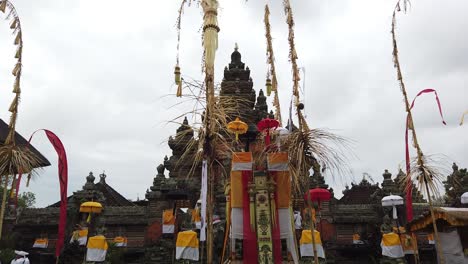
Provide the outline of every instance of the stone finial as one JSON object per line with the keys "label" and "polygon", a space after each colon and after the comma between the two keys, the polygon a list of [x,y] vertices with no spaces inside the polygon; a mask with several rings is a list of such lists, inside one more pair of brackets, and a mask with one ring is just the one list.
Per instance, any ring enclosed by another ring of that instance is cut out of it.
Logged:
{"label": "stone finial", "polygon": [[83,187],[84,190],[90,190],[95,189],[95,185],[94,182],[95,178],[92,172],[90,172],[88,176],[86,178],[86,182],[84,186]]}
{"label": "stone finial", "polygon": [[391,179],[392,174],[387,170],[389,169],[385,169],[383,175],[382,173],[384,180],[388,180]]}
{"label": "stone finial", "polygon": [[157,173],[156,177],[165,177],[164,174],[165,166],[162,164],[160,164],[157,168]]}
{"label": "stone finial", "polygon": [[107,182],[105,180],[107,176],[105,173],[105,171],[103,171],[103,173],[99,175],[100,177],[100,183],[106,184],[105,183]]}
{"label": "stone finial", "polygon": [[458,167],[456,163],[454,161],[452,167],[452,168],[454,172],[458,171]]}

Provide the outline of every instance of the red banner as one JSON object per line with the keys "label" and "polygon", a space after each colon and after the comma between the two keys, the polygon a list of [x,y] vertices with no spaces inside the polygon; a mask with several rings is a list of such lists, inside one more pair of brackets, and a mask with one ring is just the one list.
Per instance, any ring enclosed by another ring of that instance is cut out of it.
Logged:
{"label": "red banner", "polygon": [[[61,251],[63,247],[64,242],[66,222],[67,212],[66,213],[67,205],[67,197],[68,175],[68,167],[66,153],[65,149],[61,141],[54,133],[50,131],[45,129],[41,129],[46,133],[46,135],[56,151],[58,155],[58,169],[60,188],[60,195],[61,199],[60,206],[60,212],[58,228],[58,232],[56,246],[56,251],[55,253],[56,257],[60,256]],[[35,133],[41,130],[37,130],[30,136],[29,142],[30,142]]]}
{"label": "red banner", "polygon": [[258,263],[257,239],[255,230],[252,230],[250,220],[250,201],[248,189],[248,184],[252,177],[252,171],[242,171],[242,187],[244,191],[243,194],[243,263],[248,264]]}
{"label": "red banner", "polygon": [[[406,189],[406,207],[407,221],[411,221],[413,218],[412,195],[412,180],[409,176],[408,179]],[[410,125],[411,121],[408,114],[407,116],[405,136],[405,149],[406,171],[408,177],[411,169],[410,166],[409,142],[408,129],[414,129],[413,124]],[[435,98],[437,103],[440,115],[442,119],[442,124],[446,125],[443,115],[441,105],[436,90],[432,89],[425,89],[420,91],[413,100],[411,105],[410,110],[414,107],[415,101],[420,95],[433,92],[435,94]]]}

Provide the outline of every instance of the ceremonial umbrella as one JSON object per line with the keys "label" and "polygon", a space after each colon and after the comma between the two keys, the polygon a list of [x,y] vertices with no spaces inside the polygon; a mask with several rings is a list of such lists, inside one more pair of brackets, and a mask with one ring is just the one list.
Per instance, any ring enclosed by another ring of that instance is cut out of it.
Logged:
{"label": "ceremonial umbrella", "polygon": [[317,187],[318,188],[311,189],[305,194],[304,199],[307,201],[317,202],[319,206],[319,211],[320,209],[320,205],[321,201],[329,201],[331,198],[331,193],[326,189],[321,188]]}
{"label": "ceremonial umbrella", "polygon": [[102,204],[97,202],[93,202],[91,201],[89,202],[85,202],[80,205],[80,212],[85,213],[89,213],[87,220],[88,224],[90,222],[92,213],[101,213],[103,208]]}
{"label": "ceremonial umbrella", "polygon": [[[320,202],[323,201],[329,201],[331,198],[331,193],[326,189],[321,188],[317,187],[318,188],[311,189],[306,192],[304,196],[304,198],[308,205],[310,212],[310,219],[311,233],[314,234],[315,232],[314,221],[314,217],[312,211],[312,202],[315,201],[318,203],[318,210],[320,213]],[[318,263],[316,244],[315,237],[316,236],[312,235],[313,250],[315,259],[315,263],[319,264]],[[322,230],[322,228],[319,229]]]}
{"label": "ceremonial umbrella", "polygon": [[382,206],[392,206],[393,208],[393,219],[397,219],[397,214],[396,205],[400,205],[404,204],[403,198],[399,196],[395,195],[391,195],[383,197],[382,202]]}
{"label": "ceremonial umbrella", "polygon": [[257,125],[257,129],[262,132],[266,132],[265,140],[265,144],[266,146],[270,145],[270,130],[273,129],[273,130],[279,127],[280,124],[278,120],[269,118],[265,118],[260,121],[259,121]]}
{"label": "ceremonial umbrella", "polygon": [[468,192],[466,192],[462,194],[461,199],[461,203],[464,204],[468,204]]}
{"label": "ceremonial umbrella", "polygon": [[246,133],[248,129],[248,125],[237,117],[235,120],[236,121],[232,121],[227,124],[227,128],[229,132],[234,133],[236,137],[236,141],[240,140],[238,138],[239,133],[240,134],[244,134]]}

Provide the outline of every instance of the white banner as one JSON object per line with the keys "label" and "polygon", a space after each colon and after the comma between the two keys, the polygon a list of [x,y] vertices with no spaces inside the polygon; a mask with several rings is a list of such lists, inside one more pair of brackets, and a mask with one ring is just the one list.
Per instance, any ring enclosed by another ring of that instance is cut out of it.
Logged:
{"label": "white banner", "polygon": [[201,222],[200,237],[200,241],[206,241],[206,216],[207,198],[208,176],[207,165],[207,161],[203,159],[202,168],[201,191]]}

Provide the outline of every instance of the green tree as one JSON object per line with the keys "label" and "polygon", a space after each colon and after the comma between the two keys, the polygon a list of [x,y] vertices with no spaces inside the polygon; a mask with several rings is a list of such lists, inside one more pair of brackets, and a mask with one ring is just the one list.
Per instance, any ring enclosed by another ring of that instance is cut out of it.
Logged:
{"label": "green tree", "polygon": [[[23,192],[18,195],[18,207],[21,208],[31,208],[35,206],[36,200],[35,194],[31,192]],[[0,200],[3,195],[3,191],[4,191],[3,187],[0,187]],[[10,194],[10,190],[9,189],[8,195]]]}

